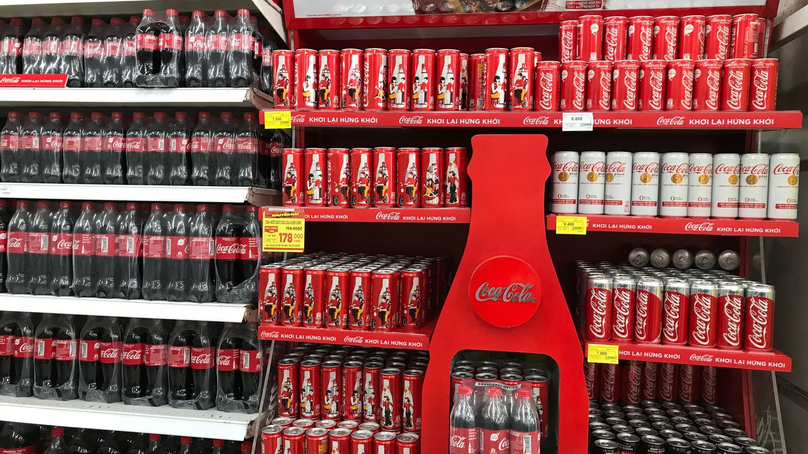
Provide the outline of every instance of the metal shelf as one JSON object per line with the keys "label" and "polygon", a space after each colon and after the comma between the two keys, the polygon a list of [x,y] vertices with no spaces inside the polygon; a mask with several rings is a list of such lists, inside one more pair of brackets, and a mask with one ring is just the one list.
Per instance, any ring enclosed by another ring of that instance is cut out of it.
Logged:
{"label": "metal shelf", "polygon": [[126,107],[152,106],[161,107],[247,108],[254,106],[259,109],[268,108],[271,104],[270,99],[267,95],[249,88],[44,88],[1,88],[0,93],[0,107],[21,108],[26,106],[71,107],[87,106]]}

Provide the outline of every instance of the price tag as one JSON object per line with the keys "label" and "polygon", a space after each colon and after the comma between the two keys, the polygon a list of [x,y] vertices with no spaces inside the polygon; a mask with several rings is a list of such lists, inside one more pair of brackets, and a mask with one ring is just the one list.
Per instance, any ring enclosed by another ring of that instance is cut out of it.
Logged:
{"label": "price tag", "polygon": [[588,362],[592,363],[619,364],[619,347],[616,345],[588,344],[587,358]]}
{"label": "price tag", "polygon": [[587,217],[583,216],[556,216],[556,234],[577,235],[586,235],[587,227]]}
{"label": "price tag", "polygon": [[264,111],[264,121],[265,129],[291,129],[291,111]]}
{"label": "price tag", "polygon": [[594,120],[592,112],[563,112],[562,131],[593,131]]}
{"label": "price tag", "polygon": [[305,234],[305,221],[304,214],[299,211],[271,211],[265,210],[263,214],[262,229],[262,252],[303,252],[304,248]]}

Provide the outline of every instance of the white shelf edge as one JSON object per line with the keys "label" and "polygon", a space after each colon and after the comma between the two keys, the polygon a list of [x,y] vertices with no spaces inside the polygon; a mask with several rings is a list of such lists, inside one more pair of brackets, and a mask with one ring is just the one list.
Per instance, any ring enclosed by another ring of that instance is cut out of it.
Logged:
{"label": "white shelf edge", "polygon": [[97,105],[120,106],[164,106],[251,107],[251,88],[1,88],[0,93],[0,106],[15,108],[32,105],[63,106],[71,107],[78,105],[86,106]]}
{"label": "white shelf edge", "polygon": [[23,398],[0,396],[0,414],[4,420],[33,424],[148,433],[241,441],[252,434],[252,423],[260,414],[250,414],[226,413],[213,410],[200,411],[175,409],[169,406],[154,407],[128,406],[121,403],[109,404],[85,402],[80,400],[66,401],[57,401],[43,400],[33,397]]}

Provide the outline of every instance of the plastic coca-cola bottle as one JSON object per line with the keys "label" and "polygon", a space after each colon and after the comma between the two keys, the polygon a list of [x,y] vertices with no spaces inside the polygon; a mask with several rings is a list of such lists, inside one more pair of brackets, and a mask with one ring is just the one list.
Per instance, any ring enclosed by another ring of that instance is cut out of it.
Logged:
{"label": "plastic coca-cola bottle", "polygon": [[450,454],[476,454],[479,452],[478,447],[478,430],[476,422],[476,414],[474,405],[472,401],[472,390],[470,386],[462,385],[458,389],[458,395],[450,414]]}
{"label": "plastic coca-cola bottle", "polygon": [[161,440],[161,435],[157,434],[149,434],[149,444],[146,452],[150,454],[169,454],[170,451],[166,448]]}
{"label": "plastic coca-cola bottle", "polygon": [[64,439],[64,428],[60,427],[56,427],[51,430],[51,438],[49,444],[47,448],[44,452],[44,454],[68,454],[72,452]]}
{"label": "plastic coca-cola bottle", "polygon": [[510,419],[505,402],[502,395],[502,389],[497,387],[489,387],[486,392],[486,400],[480,410],[478,421],[480,432],[479,446],[480,452],[490,454],[509,454],[509,437]]}
{"label": "plastic coca-cola bottle", "polygon": [[28,235],[31,227],[32,215],[28,201],[16,201],[16,209],[9,222],[8,230],[7,249],[7,253],[8,273],[6,279],[6,287],[9,292],[15,294],[23,294],[28,293],[28,285],[27,281],[28,277]]}
{"label": "plastic coca-cola bottle", "polygon": [[105,24],[103,20],[99,19],[92,19],[90,30],[85,38],[84,45],[84,60],[85,78],[84,83],[86,87],[104,87],[104,82],[103,73],[105,30]]}
{"label": "plastic coca-cola bottle", "polygon": [[241,364],[241,340],[237,324],[227,323],[220,337],[217,352],[217,380],[218,386],[216,400],[217,410],[232,412],[240,408],[243,395],[243,385],[239,369]]}
{"label": "plastic coca-cola bottle", "polygon": [[243,216],[243,226],[241,230],[239,259],[241,263],[242,270],[241,274],[244,281],[240,283],[241,290],[238,295],[243,303],[248,304],[255,300],[257,293],[257,282],[259,259],[259,255],[261,236],[261,228],[257,216],[258,208],[254,206],[247,206],[246,211]]}
{"label": "plastic coca-cola bottle", "polygon": [[213,182],[213,131],[214,125],[209,112],[199,112],[199,121],[191,136],[191,179],[194,186],[210,186]]}
{"label": "plastic coca-cola bottle", "polygon": [[257,413],[261,397],[260,393],[262,385],[262,374],[264,363],[264,352],[261,343],[258,339],[257,334],[257,324],[253,323],[239,325],[241,340],[239,372],[242,384],[242,396],[241,403],[242,407],[237,411],[245,413]]}
{"label": "plastic coca-cola bottle", "polygon": [[257,123],[255,113],[248,112],[243,114],[243,119],[236,132],[236,152],[234,158],[234,169],[237,173],[236,180],[231,183],[236,186],[244,186],[248,187],[256,185],[258,181],[257,174],[258,156],[260,143]]}
{"label": "plastic coca-cola bottle", "polygon": [[163,205],[155,203],[151,205],[151,211],[143,229],[143,272],[142,293],[144,298],[150,300],[165,300],[166,296],[164,283],[165,277],[167,230],[166,215]]}
{"label": "plastic coca-cola bottle", "polygon": [[31,23],[31,27],[24,39],[22,51],[23,74],[42,74],[44,67],[42,55],[43,51],[43,41],[45,26],[44,20],[38,18],[34,18]]}
{"label": "plastic coca-cola bottle", "polygon": [[5,312],[0,320],[0,395],[20,397],[32,396],[33,374],[34,338],[34,322],[29,314],[18,312]]}
{"label": "plastic coca-cola bottle", "polygon": [[104,36],[104,54],[102,68],[102,77],[103,85],[110,88],[123,86],[122,75],[122,63],[124,48],[122,40],[123,40],[124,21],[117,17],[110,19],[110,24],[106,28]]}
{"label": "plastic coca-cola bottle", "polygon": [[144,363],[144,352],[146,339],[149,334],[146,319],[131,318],[125,331],[122,358],[122,398],[125,404],[131,404],[140,400],[146,395],[147,383],[146,369]]}
{"label": "plastic coca-cola bottle", "polygon": [[0,449],[5,449],[11,452],[18,452],[24,454],[32,454],[37,452],[37,446],[40,434],[37,426],[33,425],[24,424],[16,422],[7,422],[0,430]]}
{"label": "plastic coca-cola bottle", "polygon": [[22,71],[22,51],[23,29],[22,19],[17,18],[12,18],[9,22],[8,26],[0,32],[0,74],[20,74]]}
{"label": "plastic coca-cola bottle", "polygon": [[12,110],[8,115],[7,121],[0,133],[0,179],[4,182],[20,182],[20,168],[19,164],[20,154],[22,126],[20,113]]}
{"label": "plastic coca-cola bottle", "polygon": [[59,400],[72,400],[77,398],[78,372],[76,367],[78,339],[72,315],[45,314],[37,327],[35,337],[34,376],[34,395],[39,398]]}
{"label": "plastic coca-cola bottle", "polygon": [[159,38],[161,29],[161,23],[156,20],[154,11],[150,9],[144,9],[141,21],[136,30],[136,54],[138,73],[137,71],[136,82],[137,86],[144,86],[153,74],[158,74],[160,70]]}
{"label": "plastic coca-cola bottle", "polygon": [[141,185],[145,184],[144,162],[147,148],[147,141],[146,137],[148,129],[146,119],[146,115],[142,112],[134,112],[132,123],[126,134],[126,180],[129,185]]}
{"label": "plastic coca-cola bottle", "polygon": [[105,142],[105,132],[106,126],[103,114],[98,112],[92,112],[91,119],[85,127],[83,138],[83,152],[80,157],[82,173],[79,183],[90,184],[99,184],[103,183],[103,176],[101,168],[101,160]]}
{"label": "plastic coca-cola bottle", "polygon": [[121,75],[122,83],[125,88],[132,88],[136,87],[136,77],[138,70],[136,50],[137,49],[136,40],[136,29],[140,22],[140,17],[135,16],[131,16],[128,22],[123,26],[122,45],[123,49],[121,63]]}
{"label": "plastic coca-cola bottle", "polygon": [[21,132],[20,161],[19,165],[21,175],[20,182],[42,182],[40,170],[42,160],[40,151],[41,145],[41,137],[43,126],[41,116],[38,112],[30,112],[24,124]]}
{"label": "plastic coca-cola bottle", "polygon": [[168,351],[167,347],[168,339],[168,335],[163,320],[150,320],[148,326],[148,333],[144,341],[144,366],[146,370],[146,388],[145,395],[148,405],[155,406],[165,405],[167,402],[167,369]]}
{"label": "plastic coca-cola bottle", "polygon": [[254,35],[251,23],[249,10],[245,9],[239,9],[234,24],[231,28],[229,34],[228,57],[227,62],[229,81],[231,87],[247,87],[251,86],[253,73],[252,68],[253,63],[254,41]]}
{"label": "plastic coca-cola bottle", "polygon": [[540,450],[540,424],[539,415],[536,408],[535,401],[532,397],[530,389],[521,388],[516,391],[516,400],[511,417],[510,442],[510,451],[525,454],[539,454]]}
{"label": "plastic coca-cola bottle", "polygon": [[143,230],[142,217],[137,203],[128,203],[120,221],[118,235],[118,258],[116,271],[119,275],[116,279],[120,286],[114,297],[132,299],[140,298],[142,281],[141,268],[142,264],[143,242],[142,234]]}
{"label": "plastic coca-cola bottle", "polygon": [[261,65],[260,71],[261,91],[268,94],[272,94],[273,79],[272,52],[276,49],[273,49],[268,38],[268,29],[264,28],[260,30],[263,36],[263,43]]}
{"label": "plastic coca-cola bottle", "polygon": [[73,233],[76,219],[71,202],[64,201],[59,203],[59,208],[54,214],[50,232],[51,232],[49,263],[50,280],[49,285],[50,293],[57,296],[66,296],[72,294],[73,262]]}
{"label": "plastic coca-cola bottle", "polygon": [[189,233],[189,216],[184,204],[175,204],[172,212],[166,214],[167,221],[166,226],[165,278],[164,282],[166,299],[170,301],[188,301],[190,284],[189,275],[189,256],[190,250]]}
{"label": "plastic coca-cola bottle", "polygon": [[190,284],[189,295],[189,301],[196,302],[209,302],[214,300],[215,295],[213,283],[214,279],[214,230],[213,217],[208,204],[201,204],[196,206],[196,211],[191,217],[189,222],[190,248],[188,263],[188,276]]}
{"label": "plastic coca-cola bottle", "polygon": [[213,152],[215,168],[214,182],[216,186],[232,186],[234,181],[234,166],[235,136],[236,122],[231,112],[223,112],[220,117],[220,123],[216,129],[213,138]]}
{"label": "plastic coca-cola bottle", "polygon": [[168,185],[167,153],[168,149],[168,132],[170,124],[167,115],[163,112],[155,112],[153,120],[149,126],[146,136],[147,140],[146,169],[146,182],[150,185]]}
{"label": "plastic coca-cola bottle", "polygon": [[181,437],[180,444],[180,448],[177,454],[192,454],[195,452],[193,448],[193,438],[189,437]]}
{"label": "plastic coca-cola bottle", "polygon": [[168,178],[170,185],[186,185],[190,184],[190,167],[191,135],[194,125],[188,117],[187,113],[178,111],[175,115],[175,121],[171,124],[169,135],[169,152],[167,156]]}
{"label": "plastic coca-cola bottle", "polygon": [[73,238],[73,281],[72,285],[75,295],[81,297],[86,297],[95,296],[95,274],[94,269],[95,255],[95,229],[94,224],[96,213],[92,202],[83,202],[81,205],[81,211],[75,223]]}
{"label": "plastic coca-cola bottle", "polygon": [[44,74],[62,74],[62,48],[61,50],[62,39],[65,29],[65,22],[60,18],[56,17],[51,19],[51,23],[44,35],[42,49],[42,69]]}
{"label": "plastic coca-cola bottle", "polygon": [[160,59],[160,71],[161,81],[164,86],[171,87],[178,87],[182,81],[183,71],[183,50],[184,46],[182,29],[180,23],[177,10],[173,9],[167,9],[166,14],[165,25],[162,29],[159,39]]}
{"label": "plastic coca-cola bottle", "polygon": [[193,11],[191,21],[185,35],[185,79],[187,87],[201,87],[206,85],[206,66],[207,62],[206,49],[206,42],[207,20],[204,12],[199,10]]}
{"label": "plastic coca-cola bottle", "polygon": [[261,72],[263,49],[263,30],[259,29],[257,17],[251,15],[250,21],[253,39],[253,48],[251,53],[252,59],[251,65],[252,73],[252,77],[251,86],[259,90],[261,89],[261,79],[260,81]]}
{"label": "plastic coca-cola bottle", "polygon": [[62,179],[64,183],[73,184],[81,183],[82,173],[81,159],[83,152],[84,142],[83,137],[84,127],[82,114],[78,112],[72,112],[68,123],[63,133],[63,156]]}
{"label": "plastic coca-cola bottle", "polygon": [[102,178],[104,184],[124,184],[124,155],[126,144],[124,133],[125,128],[123,123],[124,117],[123,113],[119,112],[112,112],[111,119],[106,125],[105,132],[104,149],[102,154],[101,165]]}
{"label": "plastic coca-cola bottle", "polygon": [[94,292],[96,297],[103,298],[114,297],[119,285],[116,279],[118,236],[118,229],[119,215],[115,203],[106,201],[102,211],[96,215],[93,223],[94,243]]}
{"label": "plastic coca-cola bottle", "polygon": [[48,120],[43,126],[40,142],[41,156],[41,166],[40,168],[42,181],[46,183],[59,183],[62,179],[62,134],[64,127],[62,123],[62,115],[58,112],[51,112]]}
{"label": "plastic coca-cola bottle", "polygon": [[235,302],[239,300],[236,288],[243,280],[243,269],[240,265],[240,242],[241,230],[239,220],[233,205],[224,205],[222,209],[222,216],[216,228],[215,243],[216,289],[216,300],[222,302]]}
{"label": "plastic coca-cola bottle", "polygon": [[67,87],[81,87],[84,82],[84,23],[82,17],[72,17],[71,22],[66,29],[62,42],[62,71],[68,75]]}
{"label": "plastic coca-cola bottle", "polygon": [[169,389],[169,405],[182,408],[184,402],[193,399],[193,376],[191,372],[191,345],[199,333],[198,322],[184,321],[177,321],[169,341],[168,363],[169,367],[168,383]]}
{"label": "plastic coca-cola bottle", "polygon": [[6,256],[7,250],[7,245],[8,231],[10,216],[6,208],[7,204],[5,200],[0,200],[0,293],[6,293],[6,288],[5,284],[7,272],[7,260]]}
{"label": "plastic coca-cola bottle", "polygon": [[50,294],[50,271],[49,267],[50,257],[50,241],[53,213],[49,202],[45,201],[38,201],[36,209],[32,217],[28,235],[28,283],[29,291],[36,295],[41,295]]}
{"label": "plastic coca-cola bottle", "polygon": [[121,391],[122,353],[123,337],[119,320],[115,317],[105,317],[93,316],[88,319],[81,332],[79,351],[80,374],[79,385],[79,395],[82,400],[93,402],[104,402],[109,403],[121,401]]}
{"label": "plastic coca-cola bottle", "polygon": [[208,28],[206,37],[207,51],[207,63],[206,72],[207,86],[214,87],[223,87],[227,86],[227,78],[226,71],[228,48],[228,27],[229,17],[226,11],[222,10],[215,10],[214,17],[211,26]]}

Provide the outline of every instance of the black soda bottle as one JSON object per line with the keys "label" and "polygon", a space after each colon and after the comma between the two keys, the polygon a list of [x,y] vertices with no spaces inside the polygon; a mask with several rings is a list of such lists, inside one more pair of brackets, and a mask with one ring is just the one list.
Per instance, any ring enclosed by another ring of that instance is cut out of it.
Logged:
{"label": "black soda bottle", "polygon": [[215,270],[213,261],[214,253],[214,230],[213,217],[208,204],[199,204],[189,222],[190,248],[188,264],[190,286],[189,293],[189,300],[193,302],[208,302],[213,301],[215,296],[213,283]]}
{"label": "black soda bottle", "polygon": [[190,159],[191,171],[191,179],[194,186],[208,186],[212,185],[213,175],[213,123],[210,113],[206,112],[199,112],[199,121],[191,136],[191,155]]}
{"label": "black soda bottle", "polygon": [[20,112],[12,111],[8,113],[7,121],[0,133],[0,179],[4,182],[20,182],[20,154],[22,126]]}
{"label": "black soda bottle", "polygon": [[102,155],[105,143],[105,131],[106,127],[105,123],[104,114],[97,112],[92,112],[90,122],[85,126],[83,138],[84,145],[81,160],[82,175],[79,182],[86,184],[99,184],[103,183],[102,165]]}
{"label": "black soda bottle", "polygon": [[101,167],[103,182],[105,184],[124,184],[124,153],[126,145],[126,140],[124,134],[123,113],[119,112],[112,112],[111,119],[107,124],[105,130],[104,148],[101,161]]}
{"label": "black soda bottle", "polygon": [[450,446],[449,450],[450,454],[478,454],[478,430],[476,422],[476,414],[472,398],[472,390],[470,386],[462,385],[458,389],[458,394],[450,414]]}
{"label": "black soda bottle", "polygon": [[516,400],[511,417],[510,442],[510,448],[511,452],[523,454],[539,454],[540,450],[540,440],[541,436],[539,415],[537,411],[535,401],[532,397],[530,389],[522,388],[516,390]]}
{"label": "black soda bottle", "polygon": [[30,206],[28,201],[16,201],[16,209],[9,222],[7,241],[7,248],[6,252],[7,256],[8,272],[6,278],[6,287],[9,293],[18,294],[28,293],[28,244],[29,232],[31,227],[32,217]]}
{"label": "black soda bottle", "polygon": [[84,32],[83,28],[84,24],[82,17],[72,17],[71,22],[67,27],[62,42],[62,69],[68,76],[67,87],[81,87],[84,82]]}
{"label": "black soda bottle", "polygon": [[206,39],[207,19],[203,11],[193,10],[191,21],[185,35],[185,79],[187,87],[201,87],[206,85],[206,70],[205,65],[207,64],[206,51]]}
{"label": "black soda bottle", "polygon": [[81,159],[83,152],[84,142],[83,135],[84,131],[83,116],[80,112],[72,112],[68,124],[65,128],[62,141],[63,145],[63,154],[62,179],[64,183],[71,184],[76,184],[81,182],[82,172]]}
{"label": "black soda bottle", "polygon": [[166,300],[164,282],[165,278],[166,246],[166,230],[167,230],[164,207],[160,204],[152,204],[150,214],[143,228],[143,271],[142,294],[145,299],[152,300]]}
{"label": "black soda bottle", "polygon": [[72,203],[64,201],[59,203],[59,209],[55,212],[51,226],[51,233],[49,262],[50,278],[50,293],[57,296],[66,296],[72,294],[73,263],[73,234],[76,221]]}
{"label": "black soda bottle", "polygon": [[160,31],[160,23],[156,21],[154,11],[150,9],[144,9],[142,19],[137,27],[135,43],[136,47],[137,74],[135,82],[137,86],[144,86],[151,75],[159,73],[160,67],[159,39]]}
{"label": "black soda bottle", "polygon": [[213,156],[215,168],[214,182],[216,186],[231,186],[233,181],[235,141],[236,122],[231,112],[223,112],[220,117],[220,123],[215,130],[213,137]]}
{"label": "black soda bottle", "polygon": [[62,134],[64,127],[62,123],[62,115],[57,112],[51,112],[49,116],[48,122],[44,124],[41,138],[41,177],[43,182],[48,183],[60,183],[62,179],[62,149],[63,143]]}
{"label": "black soda bottle", "polygon": [[170,87],[178,87],[182,79],[183,49],[183,34],[176,9],[167,9],[165,25],[162,29],[159,40],[160,58],[160,69],[159,73],[165,86]]}
{"label": "black soda bottle", "polygon": [[227,78],[226,74],[228,47],[228,21],[229,17],[226,11],[222,10],[215,10],[214,17],[211,26],[207,29],[206,40],[208,55],[206,72],[207,86],[214,87],[223,87],[227,86]]}
{"label": "black soda bottle", "polygon": [[145,167],[146,171],[146,182],[150,185],[168,185],[168,179],[167,157],[168,147],[168,137],[169,121],[167,115],[163,112],[155,112],[153,120],[149,126],[146,136],[147,142],[147,150]]}
{"label": "black soda bottle", "polygon": [[147,141],[146,137],[148,129],[146,119],[146,115],[142,112],[134,112],[132,123],[126,134],[126,179],[128,184],[133,185],[141,185],[145,184],[144,162],[147,148]]}
{"label": "black soda bottle", "polygon": [[121,217],[118,234],[118,248],[117,252],[118,260],[117,276],[116,280],[120,285],[114,297],[129,299],[135,299],[140,298],[142,281],[141,268],[142,270],[143,240],[142,236],[143,230],[142,217],[137,203],[127,203],[126,208]]}
{"label": "black soda bottle", "polygon": [[123,27],[123,31],[122,44],[123,48],[121,62],[121,78],[123,87],[128,88],[132,88],[136,87],[136,76],[138,71],[137,56],[136,52],[137,48],[136,41],[136,30],[140,22],[140,17],[135,16],[131,16],[129,20]]}
{"label": "black soda bottle", "polygon": [[52,219],[53,215],[49,202],[40,200],[37,204],[37,208],[33,215],[28,235],[29,236],[28,247],[28,283],[29,291],[36,295],[44,295],[50,293],[49,277],[50,273],[49,260]]}
{"label": "black soda bottle", "polygon": [[170,301],[188,301],[190,284],[189,275],[189,255],[190,251],[189,236],[189,217],[184,204],[175,204],[173,212],[165,214],[167,218],[166,233],[165,287],[166,299]]}
{"label": "black soda bottle", "polygon": [[42,182],[41,169],[42,162],[41,149],[41,137],[43,129],[43,125],[41,115],[37,112],[30,112],[21,132],[20,162],[19,163],[21,175],[20,180],[22,182],[38,183]]}
{"label": "black soda bottle", "polygon": [[478,425],[480,429],[480,435],[479,444],[480,452],[501,454],[509,452],[509,437],[510,419],[505,402],[502,395],[502,389],[497,387],[491,387],[486,390],[487,401],[483,404],[478,417]]}
{"label": "black soda bottle", "polygon": [[118,229],[119,215],[114,202],[106,202],[102,211],[95,216],[93,229],[95,238],[94,253],[94,294],[100,298],[109,298],[114,296],[119,285],[116,279],[118,275],[117,270]]}
{"label": "black soda bottle", "polygon": [[178,111],[175,115],[175,120],[171,125],[169,135],[169,150],[167,158],[168,172],[169,185],[186,185],[190,184],[190,163],[191,141],[191,134],[193,130],[193,124],[188,117],[187,113]]}
{"label": "black soda bottle", "polygon": [[119,17],[113,17],[110,22],[105,31],[104,38],[104,51],[102,69],[102,79],[104,87],[113,88],[123,86],[122,76],[123,52],[124,54],[123,36],[125,23]]}
{"label": "black soda bottle", "polygon": [[104,61],[105,23],[100,19],[92,19],[90,30],[85,38],[84,45],[84,60],[85,78],[84,82],[87,87],[104,87],[103,67]]}
{"label": "black soda bottle", "polygon": [[254,35],[251,23],[249,10],[245,9],[239,9],[237,13],[236,20],[229,33],[229,42],[227,59],[228,77],[231,87],[249,87],[252,83],[253,70],[252,72],[254,45]]}
{"label": "black soda bottle", "polygon": [[73,290],[76,296],[83,297],[95,296],[94,268],[95,240],[95,231],[94,224],[96,213],[92,202],[83,202],[81,205],[81,211],[76,221],[73,237]]}

